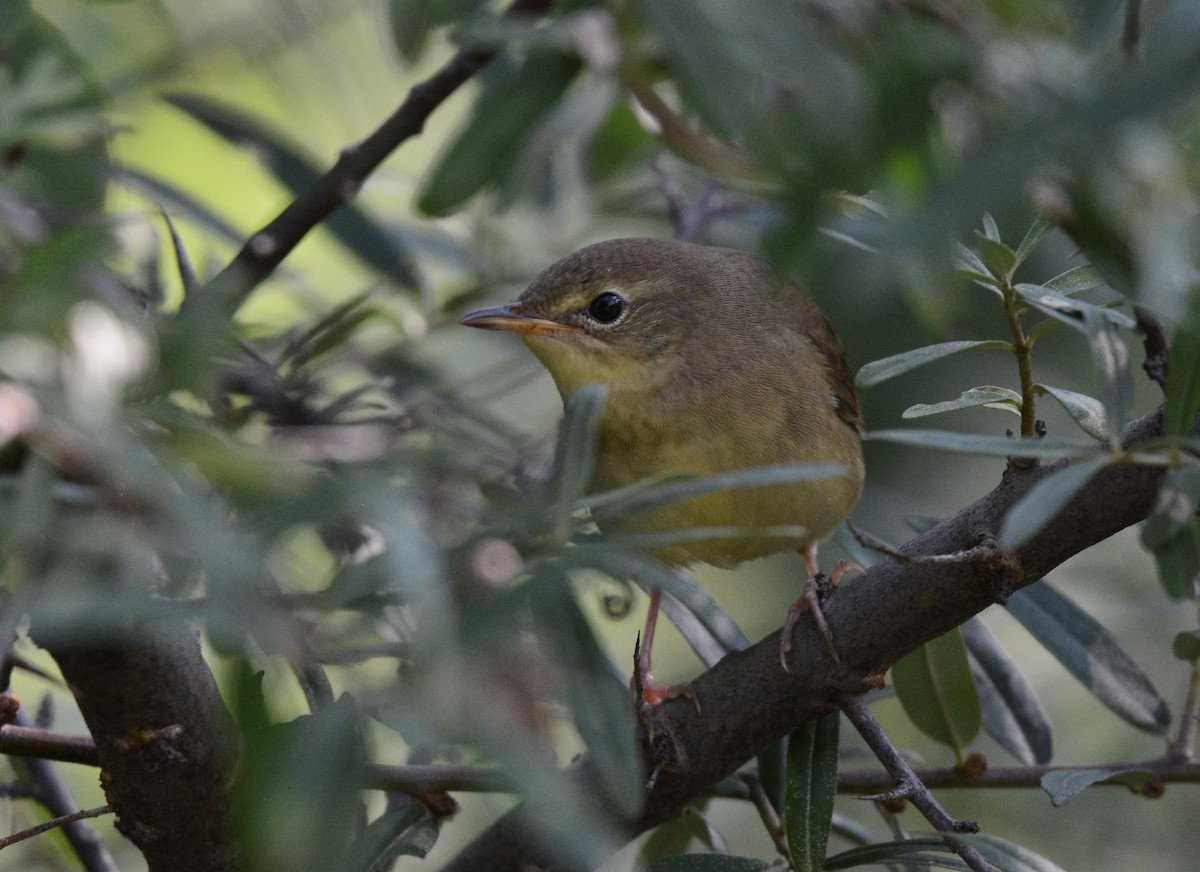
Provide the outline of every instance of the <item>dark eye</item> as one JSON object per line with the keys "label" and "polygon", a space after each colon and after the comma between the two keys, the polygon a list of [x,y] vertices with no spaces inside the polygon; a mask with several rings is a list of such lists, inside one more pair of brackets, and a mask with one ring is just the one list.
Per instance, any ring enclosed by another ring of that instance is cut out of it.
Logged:
{"label": "dark eye", "polygon": [[589,304],[587,311],[592,318],[603,324],[610,324],[617,320],[623,312],[626,304],[624,299],[616,293],[607,292],[599,295]]}

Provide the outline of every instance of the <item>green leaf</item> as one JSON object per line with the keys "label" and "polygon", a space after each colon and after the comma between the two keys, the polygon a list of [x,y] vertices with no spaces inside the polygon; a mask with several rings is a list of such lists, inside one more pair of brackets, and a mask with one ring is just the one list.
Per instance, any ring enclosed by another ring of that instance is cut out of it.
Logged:
{"label": "green leaf", "polygon": [[528,600],[542,626],[542,635],[553,647],[567,683],[567,696],[576,726],[596,765],[594,770],[607,798],[624,816],[635,817],[641,810],[645,777],[641,763],[642,759],[629,706],[627,689],[613,678],[609,659],[600,646],[572,591],[565,567],[547,564],[535,581]]}
{"label": "green leaf", "polygon": [[834,712],[803,725],[791,734],[788,742],[785,817],[788,845],[795,872],[823,872],[837,788],[838,740],[840,713]]}
{"label": "green leaf", "polygon": [[752,488],[778,484],[846,477],[850,471],[839,463],[804,463],[800,464],[784,464],[738,470],[704,476],[682,476],[675,474],[653,478],[611,491],[586,497],[579,502],[579,507],[590,509],[593,518],[600,520],[617,515],[647,511],[697,496],[739,488]]}
{"label": "green leaf", "polygon": [[1018,262],[1016,253],[1006,245],[999,241],[977,232],[976,239],[983,259],[992,272],[1006,281],[1010,280]]}
{"label": "green leaf", "polygon": [[1049,763],[1053,754],[1053,733],[1051,723],[1033,688],[1021,673],[1017,665],[978,617],[974,617],[961,626],[971,668],[980,696],[983,726],[986,732],[1015,757],[1027,765]]}
{"label": "green leaf", "polygon": [[968,844],[974,847],[991,863],[1002,872],[1066,872],[1061,867],[1044,857],[1024,847],[992,835],[977,834],[958,837]]}
{"label": "green leaf", "polygon": [[595,466],[597,439],[597,427],[607,396],[607,388],[599,384],[587,384],[572,393],[564,403],[564,417],[562,421],[554,459],[553,504],[556,512],[554,529],[565,538],[572,525],[571,518],[577,501],[589,488]]}
{"label": "green leaf", "polygon": [[784,738],[768,744],[756,755],[756,759],[759,779],[765,793],[776,812],[782,815],[785,805],[787,788],[788,738]]}
{"label": "green leaf", "polygon": [[1096,473],[1110,462],[1110,458],[1106,456],[1076,461],[1042,479],[1010,509],[1004,519],[999,536],[1000,548],[1012,552],[1021,547],[1057,516],[1062,509],[1092,478]]}
{"label": "green leaf", "polygon": [[539,52],[532,54],[514,71],[493,72],[475,104],[470,120],[430,174],[418,203],[420,209],[428,215],[441,216],[451,213],[486,186],[499,181],[520,154],[524,144],[537,130],[539,120],[555,105],[574,79],[582,64],[575,55]]}
{"label": "green leaf", "polygon": [[[297,197],[312,191],[326,171],[276,130],[254,117],[219,101],[194,95],[173,94],[166,97],[167,102],[184,112],[233,145],[251,145],[260,156],[263,166]],[[408,287],[417,286],[418,280],[408,252],[393,230],[386,230],[357,205],[347,202],[329,216],[322,225],[366,265]]]}
{"label": "green leaf", "polygon": [[435,842],[439,828],[438,822],[423,805],[411,798],[399,795],[391,795],[389,808],[366,827],[350,846],[346,857],[340,867],[348,872],[369,872],[384,868],[400,856],[425,857]]}
{"label": "green leaf", "polygon": [[828,858],[825,865],[826,872],[887,863],[891,861],[905,861],[929,867],[960,870],[964,868],[962,861],[938,858],[936,854],[950,854],[951,850],[941,838],[916,838],[868,845],[851,849]]}
{"label": "green leaf", "polygon": [[653,861],[646,866],[646,872],[763,872],[771,865],[766,861],[750,858],[716,854],[690,854]]}
{"label": "green leaf", "polygon": [[983,386],[970,389],[962,393],[958,399],[934,404],[918,404],[911,406],[903,412],[902,417],[906,419],[925,417],[952,411],[981,406],[1002,409],[1020,414],[1021,397],[1019,393],[1001,387]]}
{"label": "green leaf", "polygon": [[1099,445],[1069,442],[1064,440],[1009,438],[984,436],[947,431],[914,429],[910,430],[885,430],[868,432],[864,437],[864,441],[887,441],[919,447],[990,456],[1053,459],[1063,457],[1090,457],[1107,451]]}
{"label": "green leaf", "polygon": [[1105,408],[1109,439],[1115,448],[1120,445],[1124,427],[1132,401],[1132,382],[1128,349],[1118,334],[1112,322],[1102,314],[1105,310],[1086,308],[1083,312],[1085,325],[1101,385],[1101,395]]}
{"label": "green leaf", "polygon": [[998,294],[1002,283],[992,275],[988,268],[975,252],[960,242],[954,239],[955,268],[959,273],[980,285]]}
{"label": "green leaf", "polygon": [[1200,518],[1196,515],[1200,506],[1200,469],[1192,466],[1172,470],[1164,477],[1153,512],[1141,526],[1141,543],[1154,555],[1160,580],[1169,595],[1175,599],[1195,598],[1200,595]]}
{"label": "green leaf", "polygon": [[1063,295],[1069,295],[1107,286],[1098,269],[1089,264],[1085,264],[1066,271],[1043,283],[1044,287]]}
{"label": "green leaf", "polygon": [[1117,782],[1133,788],[1142,786],[1158,777],[1153,773],[1145,770],[1114,768],[1091,768],[1087,769],[1071,769],[1048,772],[1041,779],[1041,786],[1050,797],[1054,806],[1062,807],[1089,787],[1095,784]]}
{"label": "green leaf", "polygon": [[1019,244],[1015,254],[1014,271],[1027,259],[1050,231],[1054,229],[1054,225],[1043,216],[1038,216]]}
{"label": "green leaf", "polygon": [[978,732],[981,724],[980,701],[967,659],[967,652],[961,632],[957,628],[935,639],[903,658],[893,666],[892,675],[896,692],[907,715],[923,733],[953,749],[960,760],[965,758],[968,746]]}
{"label": "green leaf", "polygon": [[1000,340],[976,340],[972,341],[956,341],[926,346],[874,361],[863,366],[858,372],[856,380],[859,388],[868,388],[923,365],[957,353],[969,351],[998,350],[1011,351],[1011,344]]}
{"label": "green leaf", "polygon": [[1099,306],[1069,297],[1064,294],[1041,285],[1018,284],[1013,287],[1019,296],[1032,307],[1053,318],[1078,330],[1086,332],[1084,312],[1092,311],[1115,326],[1134,330],[1136,323],[1133,318],[1118,310],[1107,307]]}
{"label": "green leaf", "polygon": [[[1189,324],[1178,329],[1173,340],[1165,390],[1164,427],[1168,436],[1185,436],[1190,433],[1200,409],[1200,311],[1191,317]],[[1200,310],[1200,293],[1193,292],[1192,310]]]}
{"label": "green leaf", "polygon": [[998,228],[998,226],[990,212],[985,212],[982,217],[983,232],[976,231],[976,235],[994,242],[1001,242],[1001,237]]}
{"label": "green leaf", "polygon": [[1039,383],[1035,387],[1058,401],[1073,419],[1087,434],[1100,441],[1107,441],[1109,437],[1109,429],[1104,405],[1099,400],[1084,394]]}
{"label": "green leaf", "polygon": [[1009,612],[1077,679],[1118,716],[1139,729],[1158,735],[1165,735],[1171,723],[1168,707],[1150,681],[1104,628],[1071,601],[1043,581],[1025,588],[1013,595],[1007,605]]}

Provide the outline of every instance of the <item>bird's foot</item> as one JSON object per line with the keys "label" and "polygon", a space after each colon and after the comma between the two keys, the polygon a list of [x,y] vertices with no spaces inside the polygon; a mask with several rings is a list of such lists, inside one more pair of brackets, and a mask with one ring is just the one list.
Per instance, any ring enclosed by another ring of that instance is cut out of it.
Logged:
{"label": "bird's foot", "polygon": [[678,698],[685,698],[691,700],[700,715],[700,702],[689,684],[668,685],[664,686],[656,683],[651,673],[647,650],[641,647],[640,637],[635,645],[635,667],[630,685],[631,696],[636,707],[647,709],[653,708],[666,701]]}
{"label": "bird's foot", "polygon": [[817,571],[806,580],[803,594],[789,609],[781,635],[779,652],[781,665],[785,672],[790,672],[787,662],[787,656],[792,646],[792,633],[797,622],[805,612],[811,612],[816,629],[825,642],[831,657],[835,663],[840,663],[841,659],[835,648],[833,636],[824,615],[821,605],[833,592],[845,572],[852,570],[863,572],[862,566],[849,561],[839,560],[828,574]]}

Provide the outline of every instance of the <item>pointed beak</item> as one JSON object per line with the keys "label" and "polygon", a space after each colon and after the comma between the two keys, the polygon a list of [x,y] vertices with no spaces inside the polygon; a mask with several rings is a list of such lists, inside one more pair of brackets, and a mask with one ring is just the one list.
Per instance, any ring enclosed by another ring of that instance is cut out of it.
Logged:
{"label": "pointed beak", "polygon": [[531,335],[553,335],[567,333],[581,334],[585,332],[579,327],[525,314],[522,304],[518,301],[469,313],[460,319],[461,324],[486,330],[508,331]]}

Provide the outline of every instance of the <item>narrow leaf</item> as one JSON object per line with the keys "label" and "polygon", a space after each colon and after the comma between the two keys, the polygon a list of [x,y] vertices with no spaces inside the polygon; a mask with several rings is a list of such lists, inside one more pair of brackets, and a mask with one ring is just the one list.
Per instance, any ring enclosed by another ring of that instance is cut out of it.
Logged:
{"label": "narrow leaf", "polygon": [[1001,283],[991,274],[988,268],[975,252],[960,242],[954,240],[955,268],[958,272],[992,290],[998,290]]}
{"label": "narrow leaf", "polygon": [[1011,552],[1019,548],[1056,517],[1063,508],[1092,478],[1097,472],[1109,463],[1110,457],[1104,456],[1077,461],[1045,477],[1013,506],[1004,519],[999,538],[1001,549]]}
{"label": "narrow leaf", "polygon": [[956,628],[919,648],[896,663],[892,670],[894,686],[905,712],[917,727],[928,736],[952,748],[961,761],[966,755],[967,747],[977,734],[981,723],[980,702],[967,659],[967,653],[961,632]]}
{"label": "narrow leaf", "polygon": [[1101,452],[1107,453],[1101,446],[1060,440],[994,437],[937,430],[912,429],[908,430],[885,430],[869,432],[863,439],[893,442],[913,446],[965,453],[1004,457],[1022,457],[1048,459],[1063,457],[1085,457],[1094,456]]}
{"label": "narrow leaf", "polygon": [[520,157],[522,146],[538,128],[538,122],[562,96],[580,69],[581,64],[577,56],[553,53],[533,53],[516,70],[503,74],[494,73],[477,100],[469,122],[432,171],[419,201],[420,209],[428,215],[441,216],[452,212],[489,184],[500,181],[514,161]]}
{"label": "narrow leaf", "polygon": [[170,217],[165,210],[160,207],[160,212],[167,226],[176,262],[177,271],[181,281],[183,292],[185,297],[196,291],[200,286],[199,280],[185,248]]}
{"label": "narrow leaf", "polygon": [[1172,470],[1164,477],[1153,512],[1142,525],[1140,537],[1143,545],[1154,555],[1160,580],[1169,595],[1175,599],[1195,598],[1200,596],[1200,516],[1200,468],[1187,467]]}
{"label": "narrow leaf", "polygon": [[1137,728],[1158,735],[1165,735],[1171,723],[1168,707],[1150,681],[1102,626],[1066,597],[1043,582],[1022,589],[1009,599],[1007,606],[1011,614],[1077,679],[1114,713]]}
{"label": "narrow leaf", "polygon": [[978,230],[977,235],[995,242],[1000,242],[1001,238],[995,218],[989,212],[985,212],[982,217],[983,230],[981,234]]}
{"label": "narrow leaf", "polygon": [[934,856],[936,853],[949,854],[951,850],[941,838],[918,838],[868,845],[851,849],[828,858],[825,867],[826,872],[887,863],[891,861],[905,860],[934,868],[963,869],[963,864],[958,861],[946,861],[954,865],[936,865],[941,858]]}
{"label": "narrow leaf", "polygon": [[789,849],[796,872],[823,872],[837,788],[839,713],[834,712],[800,726],[789,738],[787,760],[787,783],[785,807],[786,830]]}
{"label": "narrow leaf", "polygon": [[589,487],[594,468],[597,437],[597,426],[607,394],[606,388],[598,384],[588,384],[573,392],[566,402],[554,461],[554,481],[556,516],[556,529],[565,532],[570,526],[570,517],[579,498]]}
{"label": "narrow leaf", "polygon": [[867,388],[926,364],[960,352],[990,350],[1002,350],[1011,351],[1011,344],[1000,340],[975,340],[971,341],[956,341],[926,346],[874,361],[863,366],[857,374],[857,383],[860,388]]}
{"label": "narrow leaf", "polygon": [[591,509],[592,518],[601,519],[616,515],[646,511],[694,497],[731,489],[761,487],[770,485],[846,477],[850,473],[845,466],[835,463],[808,463],[804,464],[785,464],[738,470],[706,476],[680,476],[675,474],[588,497],[580,501],[579,507]]}
{"label": "narrow leaf", "polygon": [[952,411],[983,406],[1006,409],[1019,415],[1021,396],[1013,390],[989,386],[968,389],[956,399],[933,404],[918,404],[911,406],[903,412],[902,417],[906,419],[925,417]]}
{"label": "narrow leaf", "polygon": [[984,730],[1025,765],[1049,763],[1053,754],[1053,735],[1051,723],[1033,688],[1021,673],[1017,665],[979,618],[975,617],[961,626],[973,675],[980,694]]}
{"label": "narrow leaf", "polygon": [[1035,387],[1057,400],[1074,420],[1087,434],[1100,441],[1108,441],[1109,431],[1104,405],[1099,400],[1084,394],[1047,385],[1036,385]]}
{"label": "narrow leaf", "polygon": [[1010,280],[1017,263],[1016,253],[1006,245],[977,232],[976,237],[982,257],[987,264],[991,271],[1005,280]]}
{"label": "narrow leaf", "polygon": [[1112,323],[1101,314],[1104,310],[1086,308],[1083,313],[1089,340],[1101,385],[1101,395],[1105,408],[1109,439],[1114,446],[1120,446],[1123,429],[1132,400],[1132,381],[1129,364],[1129,351]]}
{"label": "narrow leaf", "polygon": [[992,835],[978,834],[961,837],[965,842],[974,847],[992,864],[1002,872],[1066,872],[1062,868],[1048,859],[1022,846]]}
{"label": "narrow leaf", "polygon": [[1064,295],[1069,295],[1106,286],[1106,283],[1098,270],[1090,264],[1085,264],[1066,271],[1045,282],[1042,286]]}
{"label": "narrow leaf", "polygon": [[1014,290],[1028,304],[1047,315],[1081,331],[1086,331],[1083,312],[1092,311],[1119,328],[1133,329],[1136,325],[1132,317],[1114,308],[1099,306],[1069,297],[1064,294],[1042,285],[1022,284],[1014,285]]}
{"label": "narrow leaf", "polygon": [[1031,226],[1018,246],[1015,255],[1014,270],[1022,264],[1055,226],[1043,216],[1038,216]]}
{"label": "narrow leaf", "polygon": [[528,600],[540,620],[543,636],[555,649],[567,683],[568,698],[576,726],[596,764],[595,771],[609,801],[624,814],[634,816],[640,811],[643,795],[644,776],[633,722],[630,714],[626,689],[612,678],[609,660],[597,641],[573,594],[566,573],[559,571],[543,571],[535,582],[538,586]]}
{"label": "narrow leaf", "polygon": [[[1200,411],[1200,313],[1194,314],[1189,325],[1180,327],[1173,340],[1165,391],[1164,425],[1167,435],[1184,436],[1189,434]],[[1195,293],[1191,306],[1192,310],[1200,310],[1200,293]]]}

